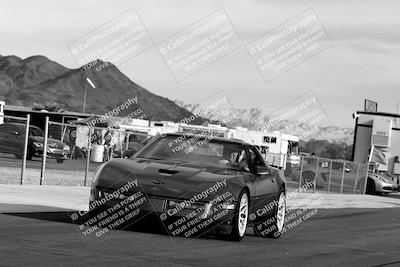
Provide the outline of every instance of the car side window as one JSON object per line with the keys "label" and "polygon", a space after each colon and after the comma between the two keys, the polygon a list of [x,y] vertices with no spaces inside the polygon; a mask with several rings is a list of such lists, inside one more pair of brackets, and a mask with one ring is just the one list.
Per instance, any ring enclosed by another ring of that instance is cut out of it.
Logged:
{"label": "car side window", "polygon": [[249,147],[248,152],[249,150],[249,157],[250,163],[253,169],[254,172],[256,167],[257,166],[266,166],[265,162],[262,157],[259,151],[254,147]]}

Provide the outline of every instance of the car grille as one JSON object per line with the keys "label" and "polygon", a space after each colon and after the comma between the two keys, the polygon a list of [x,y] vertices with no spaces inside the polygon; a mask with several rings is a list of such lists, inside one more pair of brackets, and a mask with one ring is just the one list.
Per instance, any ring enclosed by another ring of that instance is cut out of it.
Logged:
{"label": "car grille", "polygon": [[55,143],[52,143],[48,145],[48,147],[58,149],[63,149],[63,146],[59,144]]}

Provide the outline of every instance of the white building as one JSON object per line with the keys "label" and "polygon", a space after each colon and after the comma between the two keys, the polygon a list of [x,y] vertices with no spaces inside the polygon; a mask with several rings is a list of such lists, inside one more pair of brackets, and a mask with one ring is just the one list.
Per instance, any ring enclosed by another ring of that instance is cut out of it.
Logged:
{"label": "white building", "polygon": [[382,156],[383,162],[378,166],[378,170],[381,171],[388,172],[388,174],[400,174],[400,165],[399,161],[400,155],[400,115],[388,113],[380,112],[358,111],[355,116],[356,116],[353,148],[353,161],[364,163],[370,160],[371,147],[374,147]]}

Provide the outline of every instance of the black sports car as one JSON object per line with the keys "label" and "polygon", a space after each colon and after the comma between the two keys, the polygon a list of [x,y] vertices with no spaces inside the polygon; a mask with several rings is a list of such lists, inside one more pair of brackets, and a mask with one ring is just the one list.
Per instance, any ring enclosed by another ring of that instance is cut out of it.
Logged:
{"label": "black sports car", "polygon": [[90,222],[95,222],[96,227],[112,229],[118,226],[131,224],[137,221],[155,219],[161,221],[166,231],[172,236],[195,237],[205,233],[213,233],[227,237],[232,240],[241,240],[248,226],[252,226],[259,235],[277,237],[282,233],[286,206],[286,181],[282,171],[267,165],[257,149],[252,145],[239,140],[189,134],[185,133],[175,133],[155,138],[128,159],[114,159],[100,166],[93,179],[89,206],[93,217]]}

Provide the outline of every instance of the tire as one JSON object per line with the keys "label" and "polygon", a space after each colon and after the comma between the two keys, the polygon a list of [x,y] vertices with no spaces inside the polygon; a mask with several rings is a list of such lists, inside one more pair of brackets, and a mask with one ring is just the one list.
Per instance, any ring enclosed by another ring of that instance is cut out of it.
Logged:
{"label": "tire", "polygon": [[28,146],[26,158],[28,160],[32,160],[32,153],[31,148],[30,150]]}
{"label": "tire", "polygon": [[316,182],[315,180],[315,176],[314,172],[310,171],[307,171],[303,172],[302,176],[302,180],[301,184],[304,185],[308,182]]}
{"label": "tire", "polygon": [[228,235],[228,239],[234,241],[239,241],[244,237],[248,222],[249,204],[249,195],[247,191],[243,189],[239,195],[238,201],[235,210],[235,212],[232,224],[232,230],[230,234]]}
{"label": "tire", "polygon": [[366,189],[365,193],[368,194],[376,194],[375,187],[375,182],[371,179],[369,178],[367,181]]}
{"label": "tire", "polygon": [[281,235],[283,231],[284,222],[286,210],[286,196],[284,191],[279,192],[278,203],[276,206],[273,214],[272,217],[274,220],[272,231],[270,231],[267,235],[267,237],[274,238],[279,238]]}
{"label": "tire", "polygon": [[57,159],[57,161],[56,159],[57,163],[63,163],[64,159]]}

